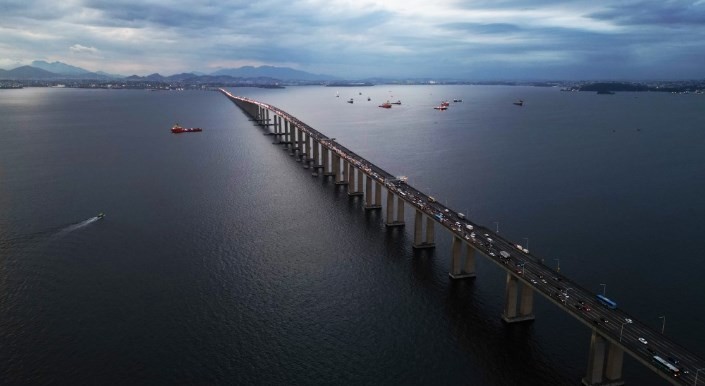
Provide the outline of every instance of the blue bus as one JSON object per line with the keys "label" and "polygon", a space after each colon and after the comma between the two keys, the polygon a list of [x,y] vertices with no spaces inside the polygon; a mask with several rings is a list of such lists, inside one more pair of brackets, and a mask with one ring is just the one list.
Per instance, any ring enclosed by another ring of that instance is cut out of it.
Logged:
{"label": "blue bus", "polygon": [[679,377],[680,375],[680,370],[676,367],[662,358],[658,356],[653,356],[652,358],[652,362],[658,367],[663,370],[669,373],[673,376],[675,377]]}
{"label": "blue bus", "polygon": [[613,301],[602,295],[597,294],[596,297],[599,302],[611,309],[615,309],[617,308],[617,304]]}

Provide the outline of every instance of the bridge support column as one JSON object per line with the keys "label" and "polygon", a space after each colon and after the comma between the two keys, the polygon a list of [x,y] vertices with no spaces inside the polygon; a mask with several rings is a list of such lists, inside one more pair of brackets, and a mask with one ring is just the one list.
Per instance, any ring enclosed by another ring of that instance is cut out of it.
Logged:
{"label": "bridge support column", "polygon": [[[449,275],[452,279],[475,278],[475,249],[464,241],[459,236],[454,236],[452,244],[451,261],[451,270]],[[466,245],[466,254],[464,267],[461,263],[462,246]]]}
{"label": "bridge support column", "polygon": [[323,146],[322,148],[323,152],[323,168],[324,172],[323,175],[326,176],[330,176],[334,175],[332,171],[331,153],[330,149],[326,148],[328,147]]}
{"label": "bridge support column", "polygon": [[615,344],[612,344],[595,330],[593,330],[588,361],[588,366],[586,375],[582,380],[582,384],[588,386],[617,386],[624,385],[622,377],[623,350]]}
{"label": "bridge support column", "polygon": [[[270,111],[269,109],[265,109],[265,122],[269,122],[270,120]],[[261,126],[267,124],[265,123],[261,123],[260,121],[260,124]]]}
{"label": "bridge support column", "polygon": [[272,132],[270,133],[265,134],[265,135],[269,134],[274,136],[273,142],[271,143],[276,144],[279,140],[278,134],[279,132],[279,126],[275,124],[273,127]]}
{"label": "bridge support column", "polygon": [[301,148],[301,161],[306,163],[304,167],[304,168],[308,168],[308,164],[307,162],[309,154],[309,137],[307,133],[305,131],[301,130],[302,143]]}
{"label": "bridge support column", "polygon": [[397,196],[396,205],[397,205],[396,218],[394,216],[394,200],[395,194],[389,190],[387,190],[387,203],[386,216],[387,220],[385,225],[389,227],[401,226],[405,226],[404,215],[404,202],[401,197]]}
{"label": "bridge support column", "polygon": [[[336,169],[337,174],[336,179],[335,185],[344,185],[348,184],[347,178],[347,174],[348,162],[344,159],[340,158],[336,153],[337,158]],[[341,166],[342,163],[342,168]]]}
{"label": "bridge support column", "polygon": [[[363,191],[362,170],[358,169],[351,164],[349,164],[348,183],[348,196],[355,196],[364,195]],[[357,185],[355,182],[355,172],[357,175]]]}
{"label": "bridge support column", "polygon": [[297,128],[293,125],[289,125],[291,137],[290,135],[291,139],[289,156],[295,156],[297,152],[298,148],[297,141]]}
{"label": "bridge support column", "polygon": [[[375,209],[381,209],[381,186],[374,181],[371,177],[365,175],[365,197],[366,203],[364,209],[370,210]],[[372,194],[373,188],[375,193],[374,198]]]}
{"label": "bridge support column", "polygon": [[[506,287],[505,308],[502,315],[503,320],[508,323],[511,323],[534,320],[534,315],[532,314],[533,300],[533,291],[528,285],[524,284],[519,288],[520,284],[518,278],[508,271],[507,276]],[[521,298],[519,298],[518,293],[519,289],[521,291]]]}
{"label": "bridge support column", "polygon": [[324,166],[321,159],[319,152],[320,147],[320,143],[316,139],[312,137],[313,155],[312,166],[313,170],[312,175],[317,177],[319,174],[319,169],[324,171]]}
{"label": "bridge support column", "polygon": [[282,149],[286,150],[289,148],[290,134],[290,129],[291,125],[290,125],[289,121],[285,121],[284,124],[283,128],[280,127],[280,143],[284,145]]}
{"label": "bridge support column", "polygon": [[415,212],[414,233],[414,238],[412,246],[414,249],[433,248],[435,247],[434,238],[434,221],[430,218],[426,217],[426,225],[425,240],[423,237],[423,222],[424,216],[422,212],[417,209]]}
{"label": "bridge support column", "polygon": [[303,168],[308,169],[310,166],[310,160],[311,162],[310,153],[310,143],[312,139],[310,137],[306,132],[303,132],[304,142],[304,153],[302,154]]}
{"label": "bridge support column", "polygon": [[294,150],[294,152],[297,158],[297,162],[301,162],[302,148],[302,139],[303,131],[296,127],[297,126],[292,125],[296,134]]}

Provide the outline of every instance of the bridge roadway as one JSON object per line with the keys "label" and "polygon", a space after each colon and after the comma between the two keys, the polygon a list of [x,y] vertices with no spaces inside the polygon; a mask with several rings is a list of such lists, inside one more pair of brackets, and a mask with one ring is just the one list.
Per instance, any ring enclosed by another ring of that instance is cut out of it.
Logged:
{"label": "bridge roadway", "polygon": [[[269,120],[262,118],[262,109],[270,111],[292,124],[322,146],[337,155],[415,209],[417,213],[417,232],[420,225],[419,212],[448,230],[454,238],[454,251],[459,240],[469,246],[467,259],[473,258],[474,251],[478,251],[507,273],[507,296],[503,319],[508,323],[533,320],[532,307],[532,293],[538,293],[575,318],[593,331],[586,375],[581,382],[585,385],[622,385],[622,359],[624,351],[671,383],[678,385],[705,385],[705,360],[701,358],[619,308],[610,309],[597,300],[596,295],[545,264],[543,259],[533,255],[518,244],[511,242],[490,229],[471,221],[465,216],[441,203],[355,153],[287,113],[273,106],[246,98],[236,96],[222,89],[225,95],[260,123]],[[679,375],[675,376],[656,364],[653,359],[654,355],[658,355],[679,369]],[[516,298],[517,284],[520,284],[521,299]],[[464,277],[474,277],[474,272],[468,272]],[[252,107],[257,105],[258,113],[253,112]],[[516,312],[517,302],[522,303]],[[638,338],[642,338],[648,343],[642,343]],[[471,265],[474,271],[474,261]]]}

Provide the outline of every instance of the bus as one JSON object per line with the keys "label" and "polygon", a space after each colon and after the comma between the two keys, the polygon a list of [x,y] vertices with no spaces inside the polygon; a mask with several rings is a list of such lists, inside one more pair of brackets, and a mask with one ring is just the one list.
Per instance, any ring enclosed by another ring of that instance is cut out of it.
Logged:
{"label": "bus", "polygon": [[597,294],[596,297],[599,302],[611,309],[616,309],[618,304],[613,301],[602,295]]}
{"label": "bus", "polygon": [[652,362],[659,368],[667,372],[673,376],[675,377],[679,377],[680,375],[680,370],[676,367],[667,361],[660,357],[661,356],[654,355],[652,358]]}

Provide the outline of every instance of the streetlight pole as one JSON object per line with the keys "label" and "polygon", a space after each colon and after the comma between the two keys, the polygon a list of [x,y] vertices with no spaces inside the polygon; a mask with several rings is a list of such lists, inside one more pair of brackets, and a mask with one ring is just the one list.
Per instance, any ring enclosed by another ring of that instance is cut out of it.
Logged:
{"label": "streetlight pole", "polygon": [[524,237],[524,238],[526,242],[525,247],[528,251],[529,247],[529,239],[528,237]]}
{"label": "streetlight pole", "polygon": [[607,295],[606,294],[606,284],[601,284],[599,285],[603,287],[603,296]]}
{"label": "streetlight pole", "polygon": [[619,339],[620,343],[622,341],[623,329],[624,325],[629,323],[627,322],[622,322],[621,324],[620,331],[620,335]]}
{"label": "streetlight pole", "polygon": [[495,223],[496,225],[496,233],[499,233],[499,222],[496,221]]}
{"label": "streetlight pole", "polygon": [[557,272],[560,272],[560,259],[556,258],[553,259],[556,261],[557,261]]}
{"label": "streetlight pole", "polygon": [[665,314],[664,316],[660,316],[659,319],[663,319],[662,328],[662,329],[661,333],[664,334],[665,328],[666,319]]}
{"label": "streetlight pole", "polygon": [[696,370],[696,373],[693,385],[697,385],[698,375],[698,374],[701,370],[705,370],[705,368],[701,368]]}

